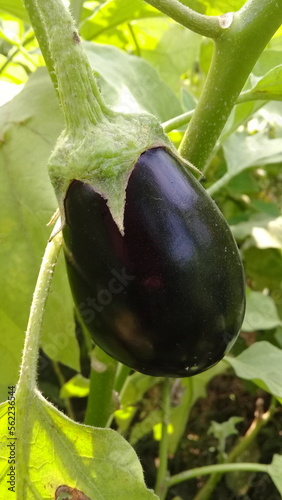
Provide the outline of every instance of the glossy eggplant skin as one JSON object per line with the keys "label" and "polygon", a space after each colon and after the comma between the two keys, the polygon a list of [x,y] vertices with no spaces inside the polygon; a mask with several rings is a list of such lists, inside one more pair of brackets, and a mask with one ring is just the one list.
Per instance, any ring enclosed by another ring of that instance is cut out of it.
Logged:
{"label": "glossy eggplant skin", "polygon": [[217,363],[233,345],[242,324],[245,307],[245,293],[243,269],[237,247],[227,223],[213,201],[190,172],[164,148],[153,148],[142,154],[131,173],[127,184],[124,217],[124,235],[121,234],[111,215],[105,199],[90,186],[75,179],[71,184],[65,198],[66,224],[63,231],[67,269],[75,303],[81,317],[96,343],[109,354],[121,362],[138,371],[155,376],[186,377],[202,372]]}

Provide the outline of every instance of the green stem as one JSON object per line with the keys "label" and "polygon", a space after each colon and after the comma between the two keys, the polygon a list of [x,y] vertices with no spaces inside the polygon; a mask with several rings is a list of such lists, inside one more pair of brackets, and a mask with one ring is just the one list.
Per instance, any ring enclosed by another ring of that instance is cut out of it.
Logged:
{"label": "green stem", "polygon": [[116,375],[114,388],[115,390],[118,394],[121,392],[124,385],[131,371],[131,369],[127,366],[121,363],[119,363],[117,369]]}
{"label": "green stem", "polygon": [[269,467],[268,465],[255,463],[233,463],[231,464],[225,463],[223,464],[218,464],[200,467],[194,468],[188,471],[183,472],[175,475],[171,477],[168,481],[168,488],[174,485],[188,480],[206,475],[214,474],[220,472],[220,473],[237,472],[241,471],[262,472],[268,473]]}
{"label": "green stem", "polygon": [[113,392],[117,366],[117,361],[112,358],[96,345],[93,358],[90,379],[90,391],[88,399],[87,408],[84,422],[88,425],[99,427],[106,427],[109,420],[114,410],[114,403]]}
{"label": "green stem", "polygon": [[193,31],[204,36],[212,38],[216,38],[221,35],[222,31],[227,27],[232,20],[232,14],[229,14],[221,16],[209,16],[203,15],[184,5],[177,0],[146,0],[146,2],[184,26]]}
{"label": "green stem", "polygon": [[259,56],[271,38],[282,22],[282,3],[275,0],[249,0],[242,9],[234,14],[232,23],[228,29],[222,30],[221,36],[215,40],[215,47],[211,65],[204,88],[199,101],[183,139],[180,149],[181,155],[199,169],[203,169],[210,158],[221,132],[246,80]]}
{"label": "green stem", "polygon": [[[242,437],[228,455],[223,464],[219,464],[219,467],[224,465],[224,467],[228,464],[237,465],[241,465],[234,463],[250,445],[254,440],[260,431],[262,426],[263,428],[273,415],[276,408],[276,403],[274,398],[270,407],[268,411],[262,415],[255,418],[245,435]],[[220,480],[225,470],[219,468],[217,472],[216,469],[203,487],[196,496],[194,500],[208,500],[213,492],[216,486]]]}
{"label": "green stem", "polygon": [[194,110],[189,110],[191,111],[186,112],[171,119],[163,123],[162,126],[165,132],[167,133],[182,126],[187,124],[191,119],[194,112]]}
{"label": "green stem", "polygon": [[[87,57],[82,48],[73,18],[61,0],[36,0],[23,0],[27,9],[32,23],[34,16],[42,22],[37,30],[38,39],[41,49],[44,50],[46,39],[48,42],[48,48],[47,55],[52,54],[53,67],[57,77],[57,87],[67,129],[67,132],[72,132],[75,134],[78,128],[86,130],[90,124],[96,124],[104,118],[110,112],[104,103]],[[43,39],[43,47],[40,45]],[[49,72],[50,68],[46,61]]]}
{"label": "green stem", "polygon": [[159,454],[159,466],[157,472],[157,476],[155,490],[156,494],[159,495],[160,499],[161,500],[165,499],[166,489],[167,472],[168,458],[168,446],[169,438],[168,429],[170,414],[170,379],[165,377],[164,382],[162,398],[162,428],[160,445]]}
{"label": "green stem", "polygon": [[37,0],[24,0],[23,2],[28,13],[32,27],[33,29],[39,45],[49,73],[52,82],[56,91],[57,91],[57,78],[55,73],[48,42],[48,36],[45,25],[42,21],[42,17],[39,9],[37,5]]}
{"label": "green stem", "polygon": [[33,297],[24,345],[20,374],[16,392],[17,401],[26,404],[25,397],[29,394],[36,388],[37,376],[37,367],[39,344],[39,340],[46,302],[48,295],[53,275],[54,267],[58,257],[62,242],[62,236],[60,232],[47,245],[40,269]]}

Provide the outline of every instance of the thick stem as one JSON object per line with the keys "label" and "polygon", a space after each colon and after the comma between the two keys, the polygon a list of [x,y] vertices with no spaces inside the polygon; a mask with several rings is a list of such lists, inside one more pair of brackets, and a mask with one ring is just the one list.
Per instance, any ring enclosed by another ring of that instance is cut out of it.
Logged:
{"label": "thick stem", "polygon": [[168,430],[170,410],[170,378],[165,378],[164,382],[162,398],[162,428],[160,445],[159,452],[159,466],[157,472],[157,477],[155,489],[156,494],[159,495],[160,499],[161,500],[165,499],[166,487],[167,472],[168,458],[168,445],[169,437]]}
{"label": "thick stem", "polygon": [[232,19],[232,14],[229,14],[221,16],[209,16],[203,15],[184,5],[177,0],[146,0],[146,2],[184,26],[193,31],[207,37],[213,38],[217,38],[225,28],[227,28]]}
{"label": "thick stem", "polygon": [[[51,54],[54,69],[57,79],[57,87],[62,109],[68,131],[74,132],[79,128],[86,130],[89,124],[95,124],[103,119],[104,116],[109,112],[102,98],[88,60],[82,48],[73,18],[61,0],[24,0],[25,5],[32,21],[34,16],[42,22],[37,29],[38,39],[41,48],[41,40],[43,39],[44,50],[47,55]],[[48,50],[45,50],[46,39],[48,42]]]}
{"label": "thick stem", "polygon": [[84,422],[88,425],[99,427],[106,427],[109,420],[114,410],[114,399],[113,394],[117,365],[117,361],[112,358],[96,345],[94,353],[90,378],[90,391],[88,399],[87,408]]}
{"label": "thick stem", "polygon": [[31,24],[40,47],[41,52],[45,61],[49,74],[55,89],[57,92],[57,78],[54,69],[53,61],[51,57],[48,40],[48,36],[45,25],[43,24],[41,14],[38,8],[37,4],[37,0],[24,0],[24,4],[29,16]]}
{"label": "thick stem", "polygon": [[[25,396],[30,392],[36,388],[37,374],[37,365],[40,333],[47,299],[52,279],[54,268],[58,257],[62,242],[62,236],[60,232],[48,243],[45,252],[38,277],[33,297],[24,345],[20,374],[16,392],[17,402],[21,399],[24,403]],[[60,228],[60,222],[59,220],[56,227]]]}
{"label": "thick stem", "polygon": [[222,130],[246,80],[259,56],[271,38],[282,22],[282,3],[275,0],[249,0],[241,10],[234,14],[232,24],[228,29],[222,30],[221,36],[216,39],[214,52],[211,65],[204,89],[181,144],[180,151],[181,155],[199,169],[203,169],[208,161],[216,144]]}

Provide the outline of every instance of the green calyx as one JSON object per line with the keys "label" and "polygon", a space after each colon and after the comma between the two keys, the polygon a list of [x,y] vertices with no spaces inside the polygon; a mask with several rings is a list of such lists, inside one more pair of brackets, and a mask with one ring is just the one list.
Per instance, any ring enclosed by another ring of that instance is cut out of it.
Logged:
{"label": "green calyx", "polygon": [[177,154],[156,118],[149,114],[127,114],[110,112],[104,115],[101,121],[97,124],[89,123],[85,126],[77,128],[73,131],[64,131],[59,138],[57,144],[49,161],[49,173],[59,204],[60,213],[63,225],[65,220],[64,211],[64,200],[68,187],[73,180],[79,180],[90,185],[106,199],[112,215],[120,230],[123,231],[123,218],[125,199],[125,191],[129,176],[140,155],[148,149],[160,146],[169,148],[173,154]]}

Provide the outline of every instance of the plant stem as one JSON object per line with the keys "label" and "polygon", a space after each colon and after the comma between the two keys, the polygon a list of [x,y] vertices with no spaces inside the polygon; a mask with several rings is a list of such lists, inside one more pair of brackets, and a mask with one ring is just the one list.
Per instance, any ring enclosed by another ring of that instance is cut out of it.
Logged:
{"label": "plant stem", "polygon": [[221,16],[208,16],[201,14],[186,6],[177,0],[146,0],[146,2],[173,19],[177,22],[191,30],[206,37],[215,38],[221,35],[222,31],[227,27],[232,20],[232,14],[229,14]]}
{"label": "plant stem", "polygon": [[191,119],[194,112],[194,110],[189,110],[191,111],[186,112],[171,119],[163,123],[162,126],[165,132],[167,133],[182,126],[187,124]]}
{"label": "plant stem", "polygon": [[249,0],[242,9],[234,14],[232,23],[228,29],[222,30],[221,36],[215,40],[215,47],[211,65],[204,88],[197,106],[188,127],[180,147],[180,152],[182,156],[193,164],[199,169],[203,169],[210,158],[221,132],[246,80],[259,56],[271,38],[282,22],[282,3],[275,0]]}
{"label": "plant stem", "polygon": [[231,472],[246,471],[263,472],[268,473],[269,466],[265,464],[251,463],[231,463],[233,464],[226,463],[218,464],[200,467],[194,468],[190,470],[177,474],[171,477],[168,481],[168,488],[174,485],[194,478],[217,473],[221,473],[219,474]]}
{"label": "plant stem", "polygon": [[[196,496],[194,500],[208,500],[222,476],[225,471],[224,469],[220,470],[220,466],[225,466],[232,463],[232,466],[238,466],[242,464],[236,463],[238,464],[233,463],[237,458],[241,456],[243,452],[247,449],[254,440],[260,431],[263,426],[268,422],[273,415],[276,407],[276,403],[274,398],[268,411],[261,415],[255,416],[254,420],[246,433],[238,442],[228,455],[224,463],[219,465],[218,471],[213,473],[206,483]],[[258,471],[260,469],[255,469]]]}
{"label": "plant stem", "polygon": [[155,490],[156,494],[160,496],[160,500],[162,500],[165,498],[166,491],[166,487],[168,458],[168,443],[169,437],[168,430],[170,410],[170,386],[171,386],[169,378],[165,378],[164,383],[162,397],[162,428],[160,445],[159,454],[159,466],[157,472],[157,476]]}
{"label": "plant stem", "polygon": [[110,417],[114,410],[114,403],[113,392],[117,366],[117,361],[112,358],[96,345],[93,358],[90,379],[90,391],[88,399],[87,408],[84,422],[88,425],[99,427],[106,427]]}
{"label": "plant stem", "polygon": [[55,73],[48,42],[48,34],[45,26],[42,20],[41,14],[39,9],[37,5],[37,0],[23,0],[24,4],[29,16],[31,24],[38,42],[50,76],[52,82],[56,91],[57,91],[57,78]]}
{"label": "plant stem", "polygon": [[[16,392],[17,401],[21,400],[26,405],[25,396],[36,388],[37,376],[37,364],[38,358],[39,340],[46,302],[51,284],[54,268],[58,257],[62,242],[62,236],[60,231],[52,240],[48,242],[42,262],[37,281],[33,297],[27,329],[22,359],[20,374]],[[56,226],[60,228],[60,221],[58,221]]]}
{"label": "plant stem", "polygon": [[[37,28],[37,35],[40,46],[47,56],[47,63],[50,53],[52,56],[53,66],[57,77],[57,87],[61,105],[65,120],[67,132],[71,132],[75,135],[78,128],[86,130],[89,125],[98,123],[110,112],[103,101],[97,84],[86,55],[83,51],[73,18],[61,0],[31,0],[23,0],[32,22],[34,17],[40,24]],[[48,50],[44,49],[48,40]],[[51,67],[47,64],[49,72]]]}

